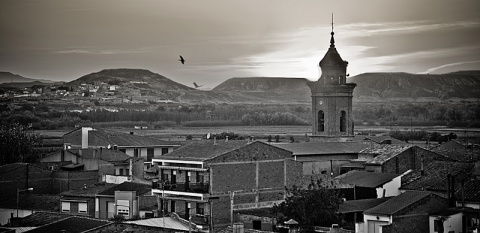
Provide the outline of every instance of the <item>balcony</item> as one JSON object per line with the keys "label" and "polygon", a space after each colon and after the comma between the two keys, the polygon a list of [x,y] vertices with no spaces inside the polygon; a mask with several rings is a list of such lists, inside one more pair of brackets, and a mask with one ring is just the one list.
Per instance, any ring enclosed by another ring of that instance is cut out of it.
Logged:
{"label": "balcony", "polygon": [[164,185],[161,183],[152,182],[153,189],[158,189],[168,191],[188,192],[199,193],[209,193],[209,184],[207,183],[178,183],[178,182],[174,184],[168,183]]}

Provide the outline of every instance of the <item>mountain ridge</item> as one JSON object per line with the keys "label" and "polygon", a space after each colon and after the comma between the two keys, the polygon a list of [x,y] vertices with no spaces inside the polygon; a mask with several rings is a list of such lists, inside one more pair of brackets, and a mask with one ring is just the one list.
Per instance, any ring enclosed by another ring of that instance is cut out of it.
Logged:
{"label": "mountain ridge", "polygon": [[42,79],[27,78],[20,75],[9,72],[4,71],[0,71],[0,84],[9,83],[27,83],[32,82],[51,83],[55,83],[54,81]]}
{"label": "mountain ridge", "polygon": [[[226,80],[211,90],[201,90],[192,88],[174,81],[162,75],[143,69],[135,69],[121,68],[119,69],[106,69],[85,75],[64,85],[80,85],[84,83],[102,82],[112,84],[122,85],[127,89],[137,89],[142,91],[142,95],[158,98],[174,100],[182,103],[203,104],[219,103],[292,104],[311,104],[311,91],[306,83],[313,82],[303,78],[281,77],[236,77]],[[442,74],[414,74],[402,72],[385,72],[365,73],[347,78],[347,82],[352,82],[358,84],[353,93],[355,102],[415,101],[424,102],[436,102],[448,100],[480,100],[480,70],[465,70]]]}

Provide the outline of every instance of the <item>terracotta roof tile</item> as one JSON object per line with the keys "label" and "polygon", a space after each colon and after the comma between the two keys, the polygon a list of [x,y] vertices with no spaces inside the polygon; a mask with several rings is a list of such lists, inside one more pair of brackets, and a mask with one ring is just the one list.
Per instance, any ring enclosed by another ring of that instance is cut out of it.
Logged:
{"label": "terracotta roof tile", "polygon": [[366,164],[382,164],[387,161],[393,158],[399,154],[413,147],[410,145],[397,145],[381,144],[377,144],[362,151],[359,153],[371,154],[375,154],[376,156],[375,158],[367,162]]}
{"label": "terracotta roof tile", "polygon": [[96,184],[90,185],[85,188],[70,190],[60,193],[61,196],[76,197],[95,197],[95,194],[98,194],[106,190],[115,186],[117,186],[115,184],[103,183],[98,183]]}
{"label": "terracotta roof tile", "polygon": [[464,196],[465,200],[465,201],[472,202],[480,202],[480,180],[473,180],[469,179],[464,182],[464,186],[462,188],[461,183],[459,180],[460,186],[458,187],[457,185],[456,190],[454,195],[456,200],[461,202]]}
{"label": "terracotta roof tile", "polygon": [[346,201],[341,204],[340,204],[338,212],[342,213],[362,212],[381,204],[390,199],[390,197],[386,197],[388,198],[374,198],[370,199],[352,200]]}
{"label": "terracotta roof tile", "polygon": [[37,211],[37,212],[22,218],[20,225],[23,227],[37,227],[45,225],[59,220],[71,217],[71,215],[57,212],[49,212]]}
{"label": "terracotta roof tile", "polygon": [[39,232],[60,232],[63,230],[70,233],[78,233],[98,227],[110,224],[111,222],[103,220],[96,219],[83,217],[72,216],[37,228],[28,232],[34,233]]}
{"label": "terracotta roof tile", "polygon": [[151,191],[151,186],[149,185],[136,183],[130,182],[124,182],[120,184],[119,184],[101,192],[97,194],[100,195],[114,195],[116,190],[117,191],[136,191],[136,195],[140,196],[141,195],[145,194]]}
{"label": "terracotta roof tile", "polygon": [[342,175],[341,177],[335,177],[341,182],[357,186],[362,187],[376,188],[383,185],[384,184],[389,182],[400,175],[399,174],[383,173],[377,173],[361,171],[356,171],[354,170]]}
{"label": "terracotta roof tile", "polygon": [[474,164],[468,163],[455,162],[441,161],[432,161],[431,163],[425,166],[423,174],[420,170],[416,170],[407,174],[402,177],[402,182],[401,189],[408,190],[418,190],[447,191],[447,174],[455,175],[456,184],[457,188],[459,184],[458,182],[461,178],[470,176],[473,171]]}
{"label": "terracotta roof tile", "polygon": [[371,145],[360,142],[325,142],[321,143],[317,142],[306,142],[304,143],[299,143],[277,144],[271,144],[271,145],[284,149],[293,153],[293,155],[311,155],[334,154],[356,154],[370,146]]}
{"label": "terracotta roof tile", "polygon": [[430,192],[414,191],[407,191],[386,201],[383,203],[365,211],[364,214],[394,215],[404,209],[422,199],[434,194]]}
{"label": "terracotta roof tile", "polygon": [[215,146],[213,140],[203,140],[201,141],[195,141],[185,145],[176,150],[165,155],[159,156],[154,157],[154,159],[164,159],[179,160],[183,160],[204,161],[218,156],[227,152],[235,150],[247,145],[247,141],[241,140],[230,140],[226,142],[218,139]]}
{"label": "terracotta roof tile", "polygon": [[433,151],[446,157],[460,162],[471,162],[480,161],[480,149],[466,149],[464,148],[447,150],[436,148]]}

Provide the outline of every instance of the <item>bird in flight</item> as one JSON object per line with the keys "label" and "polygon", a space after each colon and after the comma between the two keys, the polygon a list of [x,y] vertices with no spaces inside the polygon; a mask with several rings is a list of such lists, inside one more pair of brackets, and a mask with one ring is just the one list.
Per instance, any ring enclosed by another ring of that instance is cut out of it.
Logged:
{"label": "bird in flight", "polygon": [[197,82],[193,82],[193,83],[196,89],[197,88],[202,87],[204,85],[199,85],[195,83]]}
{"label": "bird in flight", "polygon": [[180,58],[179,60],[183,65],[185,62],[184,58],[180,55]]}

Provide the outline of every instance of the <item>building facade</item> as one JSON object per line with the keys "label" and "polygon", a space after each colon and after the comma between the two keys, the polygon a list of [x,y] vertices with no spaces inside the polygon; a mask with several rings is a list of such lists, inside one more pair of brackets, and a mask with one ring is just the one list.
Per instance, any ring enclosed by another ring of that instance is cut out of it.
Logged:
{"label": "building facade", "polygon": [[217,223],[226,223],[233,221],[234,211],[246,209],[253,209],[273,206],[273,204],[283,202],[285,193],[285,187],[290,187],[299,182],[295,178],[300,178],[302,174],[302,165],[293,160],[290,152],[258,141],[248,143],[244,141],[212,142],[208,140],[189,144],[168,155],[153,159],[153,163],[158,169],[158,182],[152,192],[160,196],[163,213],[175,212],[187,220],[192,216],[204,216],[203,222],[195,222],[201,225],[209,225],[212,219]]}

